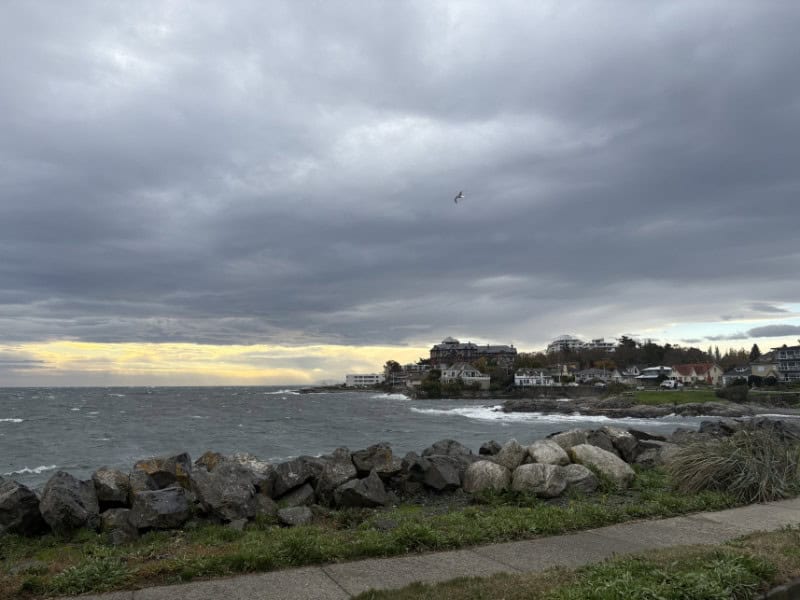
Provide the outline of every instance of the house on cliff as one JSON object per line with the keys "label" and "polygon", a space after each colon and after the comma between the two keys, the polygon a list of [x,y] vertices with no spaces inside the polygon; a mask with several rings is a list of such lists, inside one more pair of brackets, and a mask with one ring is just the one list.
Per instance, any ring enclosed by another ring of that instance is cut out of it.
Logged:
{"label": "house on cliff", "polygon": [[512,369],[517,355],[517,349],[512,345],[478,345],[471,342],[462,343],[457,339],[448,336],[439,344],[434,345],[430,352],[430,365],[450,365],[460,362],[472,363],[481,358],[485,358],[506,369]]}
{"label": "house on cliff", "polygon": [[484,374],[476,368],[469,364],[464,362],[459,362],[443,369],[442,370],[440,379],[441,383],[456,383],[460,382],[466,385],[478,385],[481,389],[488,390],[490,386],[490,376]]}

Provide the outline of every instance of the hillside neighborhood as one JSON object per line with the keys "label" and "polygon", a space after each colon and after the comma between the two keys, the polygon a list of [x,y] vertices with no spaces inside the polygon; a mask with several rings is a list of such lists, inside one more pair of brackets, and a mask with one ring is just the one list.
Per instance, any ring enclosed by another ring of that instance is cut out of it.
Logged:
{"label": "hillside neighborhood", "polygon": [[642,343],[625,336],[613,343],[601,338],[586,342],[568,334],[552,340],[544,352],[521,353],[512,345],[481,345],[448,337],[432,347],[428,356],[406,366],[389,359],[380,373],[346,375],[346,387],[359,387],[380,385],[418,390],[433,396],[442,391],[464,389],[485,390],[569,386],[593,386],[601,388],[614,384],[639,388],[663,388],[676,389],[685,386],[726,386],[743,382],[751,386],[767,386],[800,381],[800,345],[775,348],[763,354],[755,343],[750,351],[730,349],[724,356],[717,348],[706,351],[667,344],[663,346],[647,341]]}

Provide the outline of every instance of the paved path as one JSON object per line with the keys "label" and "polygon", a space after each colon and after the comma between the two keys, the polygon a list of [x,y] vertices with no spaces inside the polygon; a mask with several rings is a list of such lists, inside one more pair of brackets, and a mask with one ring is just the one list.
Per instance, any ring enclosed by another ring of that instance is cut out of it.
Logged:
{"label": "paved path", "polygon": [[370,589],[399,588],[417,581],[440,582],[462,576],[486,576],[500,572],[515,573],[542,571],[555,566],[575,567],[601,561],[614,555],[630,554],[652,549],[691,544],[716,544],[754,531],[775,530],[788,525],[800,525],[800,498],[790,500],[661,520],[631,522],[577,533],[525,541],[480,546],[462,550],[376,559],[286,570],[257,575],[250,575],[170,586],[153,587],[131,592],[122,592],[83,597],[87,600],[343,600]]}

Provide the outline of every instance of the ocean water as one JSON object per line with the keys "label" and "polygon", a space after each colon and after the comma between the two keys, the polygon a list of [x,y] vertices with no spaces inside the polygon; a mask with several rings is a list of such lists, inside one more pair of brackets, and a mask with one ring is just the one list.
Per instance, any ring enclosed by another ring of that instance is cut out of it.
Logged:
{"label": "ocean water", "polygon": [[697,428],[702,418],[623,419],[499,412],[500,401],[436,400],[412,400],[401,394],[382,394],[362,391],[313,394],[301,394],[289,387],[139,387],[135,388],[0,388],[0,475],[38,488],[59,468],[84,479],[102,465],[129,470],[136,460],[156,455],[186,451],[195,459],[207,449],[223,453],[248,452],[267,460],[278,461],[302,454],[319,455],[344,445],[354,451],[378,442],[390,442],[395,453],[420,452],[438,439],[453,438],[477,451],[481,444],[493,439],[502,443],[512,438],[526,444],[557,431],[578,427],[597,427],[607,424],[666,434],[679,427]]}

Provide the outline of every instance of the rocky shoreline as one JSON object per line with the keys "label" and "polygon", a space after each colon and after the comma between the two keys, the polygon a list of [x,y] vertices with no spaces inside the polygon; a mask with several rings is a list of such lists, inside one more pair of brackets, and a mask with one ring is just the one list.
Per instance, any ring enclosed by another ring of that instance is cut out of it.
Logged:
{"label": "rocky shoreline", "polygon": [[[523,444],[513,439],[502,445],[493,441],[483,444],[477,454],[455,440],[442,440],[421,451],[396,457],[386,442],[353,452],[343,447],[326,456],[303,456],[274,465],[249,454],[223,455],[209,451],[193,462],[187,453],[138,460],[129,473],[101,466],[89,480],[81,481],[63,470],[53,474],[40,495],[14,480],[0,478],[0,534],[38,535],[47,533],[68,534],[83,529],[106,532],[111,543],[123,544],[150,530],[178,529],[210,521],[242,529],[261,516],[285,527],[309,523],[331,510],[343,508],[377,508],[425,499],[462,498],[488,491],[512,490],[554,499],[572,490],[590,494],[599,488],[599,476],[622,489],[628,486],[636,475],[630,465],[654,466],[664,463],[683,444],[710,436],[731,435],[743,422],[730,421],[704,422],[698,431],[678,430],[668,437],[606,426],[599,429],[575,429]],[[754,419],[749,424],[776,423],[800,438],[800,424]]]}
{"label": "rocky shoreline", "polygon": [[783,414],[787,416],[800,416],[800,410],[753,404],[739,404],[725,401],[697,403],[648,405],[635,403],[631,400],[623,397],[611,397],[602,399],[594,398],[562,399],[536,398],[508,399],[502,405],[502,412],[532,412],[546,414],[601,416],[612,418],[658,418],[673,415],[691,417],[712,417],[733,418],[752,417],[762,414]]}

